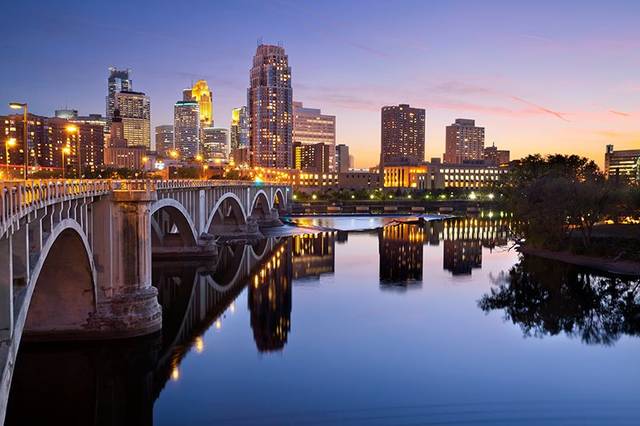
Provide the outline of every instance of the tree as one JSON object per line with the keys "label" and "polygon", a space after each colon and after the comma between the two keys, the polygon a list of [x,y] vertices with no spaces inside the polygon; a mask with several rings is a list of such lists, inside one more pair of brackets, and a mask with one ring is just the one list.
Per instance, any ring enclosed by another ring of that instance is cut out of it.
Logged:
{"label": "tree", "polygon": [[603,174],[592,160],[574,155],[567,156],[557,154],[544,157],[537,155],[532,155],[518,161],[513,162],[502,189],[505,194],[507,208],[514,214],[519,230],[529,244],[557,249],[564,244],[575,229],[581,233],[584,247],[591,245],[591,236],[594,225],[612,213],[616,191],[605,179]]}

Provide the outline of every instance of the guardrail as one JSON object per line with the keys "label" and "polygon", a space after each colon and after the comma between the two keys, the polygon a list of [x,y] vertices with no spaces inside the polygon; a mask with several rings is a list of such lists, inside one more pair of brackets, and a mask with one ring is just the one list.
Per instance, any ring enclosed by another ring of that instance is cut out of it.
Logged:
{"label": "guardrail", "polygon": [[2,235],[11,223],[27,214],[33,209],[72,198],[103,195],[115,191],[149,191],[194,188],[207,188],[221,186],[241,186],[246,187],[255,185],[253,181],[180,179],[168,180],[121,180],[103,179],[91,180],[51,179],[49,180],[0,180],[0,235]]}

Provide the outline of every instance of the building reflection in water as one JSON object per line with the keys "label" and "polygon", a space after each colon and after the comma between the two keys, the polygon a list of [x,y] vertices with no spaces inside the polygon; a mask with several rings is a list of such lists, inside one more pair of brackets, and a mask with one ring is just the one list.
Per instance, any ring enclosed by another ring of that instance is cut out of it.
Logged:
{"label": "building reflection in water", "polygon": [[424,232],[421,226],[413,224],[406,224],[387,225],[378,231],[379,249],[379,275],[380,283],[384,285],[405,285],[409,283],[421,283],[423,272],[423,256]]}
{"label": "building reflection in water", "polygon": [[253,273],[248,286],[248,306],[250,313],[250,322],[256,346],[260,352],[269,352],[282,350],[286,344],[291,324],[290,322],[292,305],[292,238],[287,238],[284,243],[280,244],[269,260]]}
{"label": "building reflection in water", "polygon": [[315,234],[304,234],[293,237],[292,257],[293,269],[293,279],[312,278],[318,279],[322,274],[334,274],[335,256],[335,249],[336,235],[340,233],[332,232],[323,232]]}
{"label": "building reflection in water", "polygon": [[388,225],[378,230],[379,250],[379,277],[381,284],[404,285],[421,282],[423,277],[423,244],[438,246],[442,243],[443,249],[443,268],[455,275],[470,275],[473,269],[482,267],[482,248],[492,249],[498,246],[506,246],[508,238],[508,223],[506,219],[464,218],[455,218],[450,220],[427,222],[423,225],[404,223]]}
{"label": "building reflection in water", "polygon": [[506,220],[500,219],[464,218],[455,218],[441,222],[429,222],[426,227],[430,244],[438,244],[443,240],[443,269],[449,271],[454,275],[470,275],[473,269],[482,268],[482,248],[492,249],[498,246],[506,246],[508,238],[508,224]]}

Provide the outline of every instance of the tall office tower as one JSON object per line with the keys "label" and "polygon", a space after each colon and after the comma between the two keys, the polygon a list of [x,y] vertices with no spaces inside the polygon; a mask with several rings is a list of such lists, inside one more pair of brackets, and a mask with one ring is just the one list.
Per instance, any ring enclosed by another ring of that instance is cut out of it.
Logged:
{"label": "tall office tower", "polygon": [[168,155],[168,152],[174,149],[174,142],[173,125],[161,125],[156,127],[155,128],[155,139],[156,153],[161,156],[165,156]]}
{"label": "tall office tower", "polygon": [[318,173],[326,173],[330,171],[330,167],[331,147],[325,143],[305,144],[298,142],[294,142],[293,154],[294,160],[294,168],[303,171]]}
{"label": "tall office tower", "polygon": [[246,106],[232,109],[232,119],[230,129],[230,141],[232,150],[240,148],[244,148],[249,146],[249,119]]}
{"label": "tall office tower", "polygon": [[292,138],[294,145],[296,142],[307,145],[323,143],[329,147],[329,171],[335,170],[335,149],[336,135],[335,116],[322,114],[320,109],[310,108],[304,108],[302,102],[293,102],[293,133]]}
{"label": "tall office tower", "polygon": [[199,104],[194,101],[177,101],[174,107],[174,145],[182,158],[192,158],[198,155],[200,146],[200,125]]}
{"label": "tall office tower", "polygon": [[150,100],[143,92],[122,91],[116,94],[116,108],[119,110],[124,129],[124,133],[129,145],[142,146],[151,149],[150,116]]}
{"label": "tall office tower", "polygon": [[352,166],[350,159],[349,148],[346,144],[338,144],[336,147],[336,171],[340,173],[344,173],[348,171]]}
{"label": "tall office tower", "polygon": [[207,82],[204,80],[198,80],[193,86],[192,88],[183,90],[183,101],[196,101],[199,105],[200,123],[201,129],[213,126],[213,103],[212,92],[209,88]]}
{"label": "tall office tower", "polygon": [[456,119],[452,125],[446,127],[446,150],[443,159],[445,163],[460,164],[466,161],[477,161],[483,159],[484,151],[485,131],[484,127],[475,127],[475,120],[465,119]]}
{"label": "tall office tower", "polygon": [[210,127],[202,129],[203,141],[202,143],[204,151],[204,155],[207,160],[213,160],[217,159],[224,160],[228,159],[230,151],[229,144],[229,131],[225,128],[216,128]]}
{"label": "tall office tower", "polygon": [[106,99],[106,104],[107,132],[113,116],[113,112],[116,107],[116,93],[123,91],[128,91],[132,90],[132,82],[128,75],[132,72],[128,69],[118,69],[114,67],[109,67],[108,88],[108,93]]}
{"label": "tall office tower", "polygon": [[406,104],[401,104],[397,106],[386,106],[381,109],[381,150],[380,167],[390,164],[419,163],[424,161],[425,147],[425,109],[413,108]]}
{"label": "tall office tower", "polygon": [[292,157],[292,134],[293,128],[292,103],[291,68],[288,63],[288,58],[283,47],[270,45],[260,45],[257,49],[250,72],[250,86],[247,97],[250,122],[250,132],[251,164],[255,166],[282,168],[291,168],[293,164]]}

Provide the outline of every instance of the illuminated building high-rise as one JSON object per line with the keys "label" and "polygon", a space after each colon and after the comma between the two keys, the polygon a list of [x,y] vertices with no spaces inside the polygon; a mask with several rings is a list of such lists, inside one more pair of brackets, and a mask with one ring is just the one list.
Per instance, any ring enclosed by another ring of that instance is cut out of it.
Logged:
{"label": "illuminated building high-rise", "polygon": [[129,145],[143,146],[147,149],[151,148],[150,104],[149,97],[142,92],[126,91],[120,91],[116,96],[116,106],[120,113],[124,129],[124,133]]}
{"label": "illuminated building high-rise", "polygon": [[156,151],[158,155],[162,156],[166,156],[168,152],[174,148],[174,144],[173,125],[161,125],[155,127],[155,141]]}
{"label": "illuminated building high-rise", "polygon": [[413,108],[409,105],[405,104],[401,104],[397,106],[388,106],[382,107],[381,114],[381,148],[380,167],[390,164],[409,163],[419,163],[424,161],[425,149],[425,109]]}
{"label": "illuminated building high-rise", "polygon": [[249,119],[246,106],[232,109],[232,119],[230,129],[230,144],[232,150],[240,148],[244,148],[249,146]]}
{"label": "illuminated building high-rise", "polygon": [[328,171],[332,171],[335,169],[336,141],[336,137],[335,116],[322,114],[320,109],[312,108],[305,108],[302,102],[293,102],[293,130],[292,139],[294,144],[299,143],[303,145],[313,145],[321,143],[325,144],[329,150],[329,158]]}
{"label": "illuminated building high-rise", "polygon": [[292,106],[293,90],[291,84],[291,68],[288,63],[288,58],[283,47],[271,45],[260,45],[257,49],[250,72],[250,86],[248,90],[248,107],[250,119],[250,133],[251,163],[255,166],[278,168],[291,168],[293,164],[292,153],[292,141],[293,123]]}
{"label": "illuminated building high-rise", "polygon": [[228,129],[224,128],[219,128],[210,127],[202,129],[202,142],[205,158],[209,160],[217,160],[215,159],[223,160],[228,159],[230,151],[229,146]]}
{"label": "illuminated building high-rise", "polygon": [[114,110],[116,107],[116,94],[122,91],[128,91],[132,90],[132,81],[129,75],[132,70],[126,69],[118,69],[114,67],[109,67],[108,88],[108,92],[106,98],[106,109],[107,127],[110,125]]}
{"label": "illuminated building high-rise", "polygon": [[197,102],[193,101],[177,101],[174,107],[174,146],[179,152],[181,158],[192,158],[198,155],[200,146],[200,125],[199,106]]}
{"label": "illuminated building high-rise", "polygon": [[456,119],[452,125],[446,127],[446,149],[443,161],[446,163],[457,164],[461,164],[466,161],[479,161],[483,159],[484,154],[485,132],[485,128],[475,126],[475,120],[465,119]]}
{"label": "illuminated building high-rise", "polygon": [[185,89],[183,92],[183,101],[194,101],[198,103],[199,107],[200,127],[203,128],[212,127],[214,122],[213,119],[213,99],[212,92],[205,80],[198,80],[192,87],[191,89]]}

